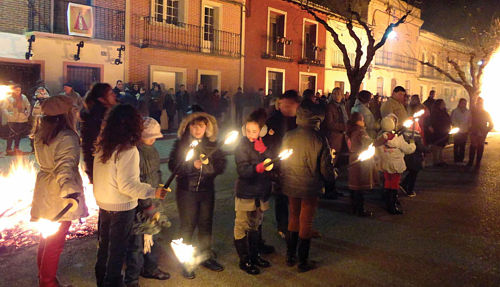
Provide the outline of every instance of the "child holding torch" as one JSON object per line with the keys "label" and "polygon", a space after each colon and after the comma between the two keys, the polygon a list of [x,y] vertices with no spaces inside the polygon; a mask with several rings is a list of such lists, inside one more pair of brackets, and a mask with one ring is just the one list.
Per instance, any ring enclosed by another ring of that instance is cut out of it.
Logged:
{"label": "child holding torch", "polygon": [[98,236],[99,244],[95,269],[97,282],[97,286],[123,286],[122,266],[126,259],[128,245],[139,199],[156,198],[164,199],[167,191],[162,187],[153,187],[149,184],[140,182],[140,158],[137,146],[140,142],[143,129],[143,120],[135,108],[129,105],[118,105],[113,107],[106,118],[97,145],[93,168],[94,195],[99,209],[99,217]]}
{"label": "child holding torch", "polygon": [[235,159],[238,175],[236,183],[235,209],[236,213],[234,231],[234,244],[240,259],[239,268],[251,275],[256,275],[260,273],[259,267],[266,268],[272,266],[269,262],[261,258],[259,252],[259,244],[261,240],[259,229],[262,223],[264,211],[269,209],[269,200],[271,193],[271,179],[270,175],[273,165],[266,165],[274,155],[274,151],[270,143],[267,126],[265,125],[266,117],[266,113],[264,109],[259,109],[250,114],[243,127],[243,133],[245,137],[241,140],[235,152]]}
{"label": "child holding torch", "polygon": [[[177,172],[176,183],[176,198],[180,221],[180,232],[184,242],[191,244],[195,229],[198,227],[198,249],[202,258],[207,258],[200,264],[210,270],[219,272],[224,270],[223,266],[216,261],[211,251],[212,239],[212,228],[215,199],[214,181],[217,175],[223,173],[226,165],[225,154],[221,151],[217,142],[217,135],[218,131],[216,119],[212,116],[203,112],[196,112],[189,115],[182,120],[178,132],[178,137],[170,154],[168,166],[171,172]],[[186,154],[192,147],[193,140],[197,143],[193,159],[187,159]],[[184,278],[193,279],[196,274],[191,270],[183,269]]]}

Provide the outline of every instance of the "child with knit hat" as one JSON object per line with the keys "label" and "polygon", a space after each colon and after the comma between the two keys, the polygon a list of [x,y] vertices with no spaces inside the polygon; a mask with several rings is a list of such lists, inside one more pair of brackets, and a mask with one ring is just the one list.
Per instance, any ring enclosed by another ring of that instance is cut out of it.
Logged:
{"label": "child with knit hat", "polygon": [[[157,263],[160,250],[159,246],[154,235],[160,232],[162,227],[169,227],[170,223],[166,217],[160,213],[161,209],[159,200],[147,199],[140,199],[136,211],[136,216],[127,254],[127,267],[125,275],[125,282],[127,286],[138,286],[139,275],[146,278],[161,280],[166,280],[170,278],[169,274],[160,270]],[[154,145],[156,139],[163,137],[160,124],[154,119],[146,116],[143,123],[144,129],[142,133],[141,143],[137,146],[140,158],[140,180],[154,187],[159,186],[162,181],[162,176],[160,168],[160,157],[158,152]]]}
{"label": "child with knit hat", "polygon": [[380,160],[380,167],[384,174],[384,190],[388,212],[395,215],[404,213],[398,208],[398,193],[401,175],[406,169],[404,158],[404,154],[410,154],[415,151],[416,147],[414,142],[407,143],[402,135],[395,132],[398,119],[394,114],[389,114],[381,120],[382,131],[379,137],[379,140],[383,140],[384,144],[378,147],[378,152]]}

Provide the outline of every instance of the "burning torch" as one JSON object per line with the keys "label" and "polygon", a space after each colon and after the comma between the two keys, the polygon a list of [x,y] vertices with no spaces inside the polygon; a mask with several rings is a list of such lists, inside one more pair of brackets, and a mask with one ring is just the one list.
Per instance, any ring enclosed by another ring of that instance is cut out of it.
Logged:
{"label": "burning torch", "polygon": [[231,131],[226,135],[225,140],[221,143],[218,144],[216,149],[210,150],[212,151],[207,154],[200,154],[200,159],[203,164],[208,164],[209,162],[208,158],[217,150],[221,148],[224,145],[229,145],[233,143],[237,140],[239,136],[239,132],[235,131]]}
{"label": "burning torch", "polygon": [[8,98],[12,92],[12,90],[11,86],[7,85],[0,85],[0,102]]}
{"label": "burning torch", "polygon": [[279,161],[288,159],[293,153],[293,149],[286,149],[282,151],[278,156],[271,160],[272,159],[266,159],[264,162],[264,167],[267,171],[267,168],[271,166],[275,163]]}
{"label": "burning torch", "polygon": [[370,144],[368,148],[360,153],[357,159],[348,165],[351,166],[359,162],[363,162],[372,158],[375,154],[375,148],[373,144]]}
{"label": "burning torch", "polygon": [[36,229],[40,232],[43,238],[46,238],[54,234],[58,231],[61,224],[58,221],[67,213],[77,211],[79,201],[74,198],[65,198],[65,202],[66,204],[64,208],[51,220],[46,219],[42,219],[38,220],[35,224]]}
{"label": "burning torch", "polygon": [[[181,164],[178,164],[172,172],[172,173],[169,177],[166,182],[162,187],[166,189],[168,189],[168,188],[179,171],[179,170],[182,166],[183,163],[179,163]],[[185,158],[185,162],[186,162],[190,161],[193,158],[194,154],[194,148],[200,143],[196,140],[193,140],[190,145],[191,148],[188,151]]]}

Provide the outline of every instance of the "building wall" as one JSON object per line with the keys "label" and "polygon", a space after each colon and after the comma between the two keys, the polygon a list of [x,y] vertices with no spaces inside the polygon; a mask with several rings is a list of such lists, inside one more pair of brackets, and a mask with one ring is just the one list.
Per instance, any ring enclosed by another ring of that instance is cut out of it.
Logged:
{"label": "building wall", "polygon": [[0,12],[0,32],[6,32],[20,34],[24,33],[27,27],[28,23],[28,6],[27,1],[11,0],[2,0],[0,4],[1,5]]}
{"label": "building wall", "polygon": [[[249,0],[247,4],[247,8],[245,39],[245,75],[244,84],[246,92],[253,92],[266,87],[266,68],[285,69],[285,90],[292,89],[299,90],[299,72],[317,74],[317,89],[322,90],[324,86],[324,66],[319,66],[303,64],[297,64],[302,57],[303,27],[304,19],[314,20],[309,14],[301,10],[299,6],[297,5],[278,0],[270,0],[264,3],[258,0]],[[269,7],[283,11],[287,13],[286,20],[286,38],[293,41],[292,45],[286,46],[285,55],[291,48],[292,52],[292,62],[287,62],[275,59],[265,59],[261,56],[266,53],[267,45],[268,17]],[[320,55],[323,59],[322,64],[324,65],[325,45],[326,36],[324,27],[318,23],[318,31],[317,35],[319,47],[324,48]]]}

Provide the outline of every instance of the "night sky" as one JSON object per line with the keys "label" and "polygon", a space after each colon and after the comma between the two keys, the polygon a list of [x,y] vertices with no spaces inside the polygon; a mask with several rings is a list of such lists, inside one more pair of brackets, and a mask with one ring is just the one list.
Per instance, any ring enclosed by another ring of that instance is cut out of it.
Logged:
{"label": "night sky", "polygon": [[423,28],[427,30],[452,39],[459,40],[467,35],[470,31],[470,26],[475,26],[485,30],[489,25],[494,17],[500,17],[500,0],[421,0],[422,16],[424,23]]}

